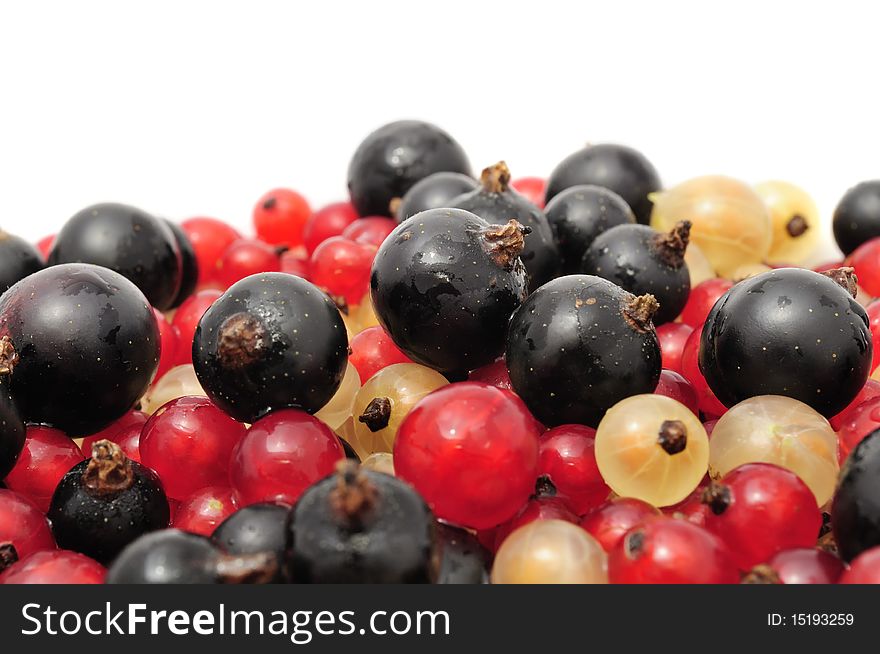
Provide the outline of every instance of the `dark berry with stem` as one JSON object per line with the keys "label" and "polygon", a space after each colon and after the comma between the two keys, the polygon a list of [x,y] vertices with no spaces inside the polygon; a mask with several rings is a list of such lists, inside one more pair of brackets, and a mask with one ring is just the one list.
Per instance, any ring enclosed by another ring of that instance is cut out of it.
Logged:
{"label": "dark berry with stem", "polygon": [[847,255],[851,253],[864,243],[874,238],[880,237],[880,180],[872,180],[860,183],[848,190],[838,204],[834,212],[832,225],[835,239],[839,248]]}
{"label": "dark berry with stem", "polygon": [[491,556],[479,542],[476,537],[466,530],[443,523],[439,521],[436,526],[437,549],[439,561],[439,568],[435,584],[481,584],[488,583]]}
{"label": "dark berry with stem", "polygon": [[864,551],[880,545],[880,428],[870,433],[852,450],[841,471],[831,511],[833,532],[842,558],[846,561],[850,561]]}
{"label": "dark berry with stem", "polygon": [[470,175],[454,172],[437,172],[422,179],[406,192],[398,202],[392,201],[394,217],[400,222],[423,211],[453,206],[450,201],[464,194],[473,191],[478,188],[478,184]]}
{"label": "dark berry with stem", "polygon": [[42,257],[38,250],[32,245],[19,237],[9,234],[0,229],[0,295],[13,285],[22,279],[42,269],[45,265]]}
{"label": "dark berry with stem", "polygon": [[275,554],[278,565],[278,569],[273,581],[279,583],[285,581],[287,558],[290,548],[290,533],[289,526],[290,510],[288,506],[276,503],[256,503],[238,510],[228,517],[216,528],[211,536],[212,541],[221,549],[229,554],[238,555],[256,554],[269,552]]}

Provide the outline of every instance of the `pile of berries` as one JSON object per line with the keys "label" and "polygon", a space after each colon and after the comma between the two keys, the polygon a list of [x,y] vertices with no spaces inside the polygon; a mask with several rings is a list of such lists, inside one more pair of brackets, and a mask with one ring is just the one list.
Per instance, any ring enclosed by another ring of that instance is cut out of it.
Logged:
{"label": "pile of berries", "polygon": [[810,269],[821,234],[817,207],[801,188],[775,181],[753,186],[725,177],[701,177],[664,189],[652,163],[632,148],[609,144],[587,146],[563,160],[547,178],[514,178],[504,161],[486,167],[476,179],[464,150],[450,135],[430,124],[404,120],[381,127],[358,146],[347,173],[350,199],[314,211],[299,192],[277,188],[256,201],[253,238],[214,218],[191,218],[178,225],[131,206],[103,203],[83,209],[36,247],[0,231],[0,583],[880,583],[880,367],[880,181],[862,183],[846,192],[833,217],[834,237],[845,259]]}

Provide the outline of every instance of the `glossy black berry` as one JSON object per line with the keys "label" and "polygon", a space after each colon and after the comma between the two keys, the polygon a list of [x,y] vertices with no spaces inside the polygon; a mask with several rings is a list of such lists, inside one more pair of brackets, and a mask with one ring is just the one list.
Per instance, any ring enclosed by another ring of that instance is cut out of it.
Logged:
{"label": "glossy black berry", "polygon": [[416,183],[412,188],[408,190],[399,203],[394,203],[394,217],[400,222],[418,213],[431,209],[449,207],[453,206],[450,201],[459,196],[472,191],[478,188],[478,183],[471,177],[464,174],[452,172],[439,172],[428,176]]}
{"label": "glossy black berry", "polygon": [[436,523],[438,557],[440,561],[436,584],[481,584],[488,583],[489,577],[489,568],[491,564],[491,556],[473,535],[465,530],[442,523]]}
{"label": "glossy black berry", "polygon": [[265,273],[250,276],[233,285],[203,315],[196,330],[193,345],[193,364],[200,383],[212,401],[237,420],[252,423],[270,411],[283,408],[300,408],[313,414],[327,403],[339,387],[347,364],[348,343],[344,324],[336,306],[325,293],[301,278],[283,273]]}
{"label": "glossy black berry", "polygon": [[504,224],[511,219],[532,230],[526,235],[524,248],[520,256],[529,277],[529,286],[532,291],[559,275],[561,271],[559,254],[549,224],[540,209],[510,187],[510,172],[505,162],[501,162],[483,170],[481,177],[481,187],[451,201],[451,206],[469,211],[491,224]]}
{"label": "glossy black berry", "polygon": [[226,554],[205,537],[173,529],[166,529],[145,535],[132,543],[122,551],[109,568],[106,579],[106,584],[240,584],[269,583],[274,580],[277,573],[276,557],[270,552],[238,555]]}
{"label": "glossy black berry", "polygon": [[66,264],[47,268],[21,281],[0,297],[0,337],[8,337],[5,369],[10,391],[25,422],[50,424],[73,437],[95,433],[125,414],[144,394],[156,371],[159,357],[159,333],[155,317],[143,294],[126,278],[108,269],[88,264]]}
{"label": "glossy black berry", "polygon": [[354,462],[344,461],[339,464],[336,473],[309,487],[293,509],[291,520],[292,548],[290,575],[294,583],[431,583],[436,577],[436,563],[434,559],[435,526],[432,514],[423,500],[408,484],[388,475],[360,468]]}
{"label": "glossy black berry", "polygon": [[699,366],[711,389],[722,403],[729,407],[750,397],[761,395],[783,395],[802,401],[827,417],[834,416],[852,401],[864,385],[871,368],[872,344],[866,313],[854,298],[856,288],[852,269],[839,269],[823,274],[801,269],[788,268],[769,271],[739,282],[714,305],[704,325],[700,347]]}
{"label": "glossy black berry", "polygon": [[645,156],[630,147],[616,144],[600,144],[588,146],[574,153],[562,161],[554,170],[548,179],[546,195],[547,203],[564,189],[577,185],[594,185],[608,188],[622,197],[632,209],[639,224],[649,224],[652,205],[648,195],[661,189],[661,181],[655,168]]}
{"label": "glossy black berry", "polygon": [[560,253],[564,274],[575,274],[581,272],[581,263],[585,252],[597,236],[611,228],[620,225],[636,223],[635,217],[629,205],[618,195],[609,189],[597,186],[578,185],[566,189],[558,194],[546,205],[544,212],[552,231]]}
{"label": "glossy black berry", "polygon": [[278,569],[275,582],[283,582],[286,571],[286,561],[289,549],[289,522],[290,510],[287,506],[271,503],[258,503],[241,508],[226,519],[217,527],[211,537],[212,541],[226,553],[238,555],[272,552],[277,556]]}
{"label": "glossy black berry", "polygon": [[399,225],[379,248],[373,263],[371,277],[371,296],[377,318],[399,348],[415,361],[443,372],[466,372],[492,362],[503,350],[507,321],[527,294],[526,273],[519,256],[524,246],[524,228],[514,221],[501,225],[491,225],[469,212],[458,209],[435,209],[418,214]]}
{"label": "glossy black berry", "polygon": [[842,469],[833,501],[831,514],[833,534],[841,557],[846,561],[850,561],[864,551],[880,545],[880,430],[875,430],[864,438],[851,452]]}
{"label": "glossy black berry", "polygon": [[195,291],[198,280],[199,269],[195,251],[189,238],[180,226],[174,222],[166,220],[166,223],[173,233],[181,255],[181,283],[177,294],[170,308],[177,308]]}
{"label": "glossy black berry", "polygon": [[583,273],[601,277],[613,282],[625,290],[637,295],[652,294],[659,303],[659,308],[652,321],[659,325],[673,320],[680,314],[686,303],[690,292],[690,274],[683,257],[689,240],[690,222],[681,221],[667,234],[661,233],[646,225],[628,224],[614,227],[598,236],[584,254],[581,266]]}
{"label": "glossy black berry", "polygon": [[39,252],[34,246],[19,237],[12,235],[0,230],[0,295],[13,285],[22,279],[42,269],[45,265]]}
{"label": "glossy black berry", "polygon": [[59,547],[83,553],[105,564],[113,560],[124,547],[145,533],[166,528],[169,521],[169,504],[158,477],[152,470],[128,459],[118,445],[103,439],[93,445],[91,458],[76,465],[62,478],[53,495],[48,513],[54,535]]}
{"label": "glossy black berry", "polygon": [[833,217],[833,233],[838,246],[844,254],[848,255],[866,241],[880,236],[880,180],[864,181],[848,190],[837,205]]}
{"label": "glossy black berry", "polygon": [[657,308],[657,301],[651,296],[636,297],[605,279],[586,275],[573,275],[558,278],[539,289],[528,298],[512,317],[507,340],[506,360],[513,388],[540,422],[549,427],[569,423],[576,423],[596,427],[606,411],[619,401],[633,395],[653,392],[658,382],[661,368],[660,348],[651,318]]}
{"label": "glossy black berry", "polygon": [[449,134],[435,126],[421,121],[405,120],[388,124],[371,133],[358,147],[350,163],[348,171],[348,187],[352,203],[361,216],[391,216],[391,202],[396,198],[401,198],[419,181],[436,172],[446,171],[471,175],[470,163],[463,149]]}
{"label": "glossy black berry", "polygon": [[[26,436],[26,428],[8,390],[8,384],[4,381],[0,381],[0,479],[4,478],[13,469],[24,445]],[[9,363],[4,354],[4,350],[9,342],[0,338],[0,374]]]}

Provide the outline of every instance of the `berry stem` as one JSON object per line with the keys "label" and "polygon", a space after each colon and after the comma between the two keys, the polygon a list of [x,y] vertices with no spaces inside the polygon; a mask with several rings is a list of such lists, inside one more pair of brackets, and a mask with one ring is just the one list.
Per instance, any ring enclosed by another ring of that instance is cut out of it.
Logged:
{"label": "berry stem", "polygon": [[665,420],[661,425],[658,436],[658,443],[667,454],[672,455],[678,454],[686,448],[687,442],[687,431],[683,422],[679,420]]}
{"label": "berry stem", "polygon": [[786,224],[786,230],[789,235],[794,238],[801,236],[809,229],[809,225],[802,215],[794,214]]}
{"label": "berry stem", "polygon": [[701,502],[709,507],[713,514],[720,515],[726,511],[731,502],[731,495],[730,490],[726,485],[713,481],[711,481],[702,494],[701,498]]}
{"label": "berry stem", "polygon": [[18,554],[14,546],[11,542],[7,542],[0,544],[0,573],[19,560]]}
{"label": "berry stem", "polygon": [[347,528],[352,531],[362,531],[367,517],[377,502],[377,490],[356,462],[349,460],[343,460],[336,465],[337,487],[330,492],[329,497],[331,507],[339,516]]}
{"label": "berry stem", "polygon": [[83,474],[82,480],[85,487],[97,495],[114,495],[131,487],[135,478],[131,462],[117,444],[105,439],[95,442],[92,446],[92,456]]}
{"label": "berry stem", "polygon": [[742,578],[741,583],[744,584],[780,584],[782,583],[776,571],[770,566],[766,564],[758,564]]}
{"label": "berry stem", "polygon": [[225,584],[264,584],[269,583],[276,577],[278,570],[278,558],[276,554],[269,552],[262,552],[254,554],[238,555],[223,555],[216,562],[216,573],[221,582]]}
{"label": "berry stem", "polygon": [[684,263],[684,256],[689,242],[691,225],[691,221],[678,221],[669,233],[660,233],[655,235],[653,243],[657,253],[661,260],[668,265],[674,268],[680,268]]}
{"label": "berry stem", "polygon": [[535,491],[533,497],[537,498],[548,497],[556,497],[558,492],[556,487],[548,475],[542,475],[537,478],[535,486]]}
{"label": "berry stem", "polygon": [[636,331],[640,333],[646,333],[654,329],[652,319],[659,308],[659,303],[653,295],[649,294],[639,296],[631,296],[622,308],[622,315],[629,325]]}
{"label": "berry stem", "polygon": [[391,401],[388,397],[376,397],[367,405],[364,411],[358,418],[359,421],[367,426],[370,431],[374,433],[388,426],[391,415],[392,406]]}
{"label": "berry stem", "polygon": [[511,177],[510,171],[507,165],[503,160],[497,163],[484,169],[481,174],[481,184],[485,192],[498,194],[508,190]]}
{"label": "berry stem", "polygon": [[242,368],[258,360],[266,348],[265,340],[266,333],[264,328],[257,320],[247,313],[240,312],[230,316],[221,324],[218,334],[218,355],[223,366],[227,368],[236,369]]}
{"label": "berry stem", "polygon": [[631,560],[637,560],[641,555],[644,547],[645,535],[641,529],[636,529],[628,532],[624,539],[624,551],[627,558]]}
{"label": "berry stem", "polygon": [[830,278],[847,291],[854,299],[858,293],[857,281],[858,280],[853,267],[841,267],[820,273],[825,276]]}
{"label": "berry stem", "polygon": [[5,375],[12,375],[15,367],[19,360],[19,357],[9,336],[3,336],[0,340],[0,376]]}
{"label": "berry stem", "polygon": [[492,225],[481,231],[483,249],[497,265],[507,270],[512,270],[525,246],[524,236],[531,233],[531,228],[521,225],[517,220],[510,220],[504,225]]}

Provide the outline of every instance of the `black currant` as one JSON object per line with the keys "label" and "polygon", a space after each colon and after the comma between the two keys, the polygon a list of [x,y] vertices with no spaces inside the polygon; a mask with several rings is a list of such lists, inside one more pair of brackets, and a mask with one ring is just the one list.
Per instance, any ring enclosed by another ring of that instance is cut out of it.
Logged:
{"label": "black currant", "polygon": [[344,324],[336,306],[325,293],[301,278],[283,273],[255,274],[234,284],[203,315],[196,330],[193,343],[193,364],[198,378],[208,397],[235,419],[252,423],[272,410],[284,408],[300,408],[313,414],[327,403],[339,387],[347,364],[348,341]]}
{"label": "black currant", "polygon": [[[0,479],[5,478],[15,465],[24,445],[26,436],[26,427],[20,416],[8,389],[8,384],[4,381],[0,381]],[[0,375],[10,364],[5,351],[9,346],[8,339],[4,338],[0,340]]]}
{"label": "black currant", "polygon": [[293,509],[290,525],[291,535],[290,579],[295,583],[431,583],[436,577],[435,544],[435,524],[430,510],[415,490],[404,482],[388,475],[361,468],[354,462],[344,460],[338,464],[336,473],[318,482],[305,491]]}
{"label": "black currant", "polygon": [[198,280],[199,269],[195,251],[189,238],[180,226],[172,221],[166,219],[166,223],[173,233],[181,255],[181,283],[177,294],[170,308],[177,308],[195,291]]}
{"label": "black currant", "polygon": [[860,183],[847,191],[838,204],[833,215],[833,233],[838,246],[844,254],[848,255],[866,241],[880,236],[880,180],[872,180]]}
{"label": "black currant", "polygon": [[608,188],[622,197],[632,209],[639,223],[648,225],[653,205],[648,195],[661,189],[661,181],[655,168],[643,154],[629,147],[616,144],[600,144],[588,146],[574,153],[562,161],[552,172],[547,183],[546,199],[548,203],[552,198],[565,189],[577,185],[594,185]]}
{"label": "black currant", "polygon": [[689,241],[690,221],[680,221],[669,234],[661,233],[646,225],[632,224],[618,225],[599,235],[585,252],[581,266],[583,273],[601,277],[613,282],[625,290],[637,295],[652,294],[659,303],[659,309],[652,319],[656,325],[671,322],[680,314],[686,303],[690,292],[690,274],[683,257]]}
{"label": "black currant", "polygon": [[503,350],[506,326],[511,315],[527,295],[526,273],[519,256],[524,246],[525,228],[514,220],[502,225],[491,225],[466,210],[442,208],[423,212],[403,222],[388,236],[376,254],[371,272],[371,296],[377,318],[399,348],[415,361],[442,372],[466,372],[492,362]]}
{"label": "black currant", "polygon": [[618,195],[609,189],[597,186],[578,185],[566,189],[558,194],[546,205],[544,212],[552,230],[562,259],[563,274],[575,274],[580,272],[583,255],[598,235],[615,226],[636,223],[635,217],[629,205]]}
{"label": "black currant", "polygon": [[836,415],[851,402],[862,388],[871,370],[872,342],[865,310],[855,301],[856,283],[852,268],[842,268],[822,274],[802,269],[787,268],[768,271],[739,282],[717,301],[707,317],[701,336],[699,366],[709,386],[721,402],[729,407],[750,397],[762,395],[782,395],[802,401],[827,417]]}
{"label": "black currant", "polygon": [[93,444],[91,458],[76,465],[61,479],[53,495],[47,515],[51,521],[53,533],[59,546],[85,554],[105,564],[113,560],[124,547],[145,533],[168,527],[170,513],[168,500],[157,475],[152,470],[128,459],[117,444],[102,439]]}
{"label": "black currant", "polygon": [[212,541],[225,552],[236,555],[241,555],[271,552],[277,556],[278,568],[274,582],[283,582],[286,571],[286,561],[289,550],[289,523],[290,509],[284,505],[272,503],[257,503],[239,509],[225,520],[216,528],[211,537]]}
{"label": "black currant", "polygon": [[277,577],[277,560],[273,552],[237,555],[225,554],[206,537],[174,529],[165,529],[142,536],[126,547],[109,567],[105,584],[243,584],[270,583]]}
{"label": "black currant", "polygon": [[439,172],[428,176],[416,183],[413,187],[409,189],[399,202],[394,202],[393,213],[398,223],[418,213],[431,209],[448,207],[453,206],[449,203],[455,198],[478,188],[478,183],[470,176],[454,172]]}
{"label": "black currant", "polygon": [[481,584],[488,583],[491,560],[491,556],[473,535],[463,529],[438,522],[436,526],[439,568],[436,584]]}
{"label": "black currant", "polygon": [[658,382],[661,369],[660,348],[651,318],[657,308],[657,301],[650,295],[637,297],[604,279],[586,275],[571,275],[555,279],[533,293],[513,315],[509,328],[506,353],[506,360],[513,388],[540,422],[547,426],[574,423],[596,427],[606,411],[622,399],[634,395],[653,392]]}
{"label": "black currant", "polygon": [[404,120],[388,124],[371,133],[359,146],[353,156],[348,169],[348,187],[353,205],[361,216],[392,216],[391,202],[396,198],[402,198],[415,183],[436,172],[447,171],[471,175],[470,163],[461,146],[447,133],[434,125],[420,121]]}
{"label": "black currant", "polygon": [[89,263],[102,266],[120,273],[139,287],[153,307],[163,311],[171,308],[181,286],[181,254],[173,233],[165,222],[137,208],[117,203],[104,203],[87,207],[69,219],[58,234],[49,255],[48,265],[71,263]]}
{"label": "black currant", "polygon": [[491,224],[503,224],[512,219],[530,229],[525,239],[525,246],[520,256],[529,277],[529,288],[533,290],[559,275],[561,270],[559,255],[549,224],[540,209],[510,187],[510,172],[505,162],[500,162],[482,171],[480,188],[452,200],[450,206],[469,211]]}
{"label": "black currant", "polygon": [[38,250],[32,245],[19,237],[12,235],[0,230],[0,296],[13,285],[22,279],[44,268],[44,262]]}
{"label": "black currant", "polygon": [[96,433],[124,415],[146,391],[157,368],[160,348],[158,326],[153,312],[144,296],[135,285],[121,275],[108,269],[88,264],[64,264],[44,269],[19,282],[0,297],[0,335],[9,339],[4,349],[6,364],[0,367],[0,376],[9,376],[9,388],[25,422],[49,424],[74,437]]}
{"label": "black currant", "polygon": [[834,496],[831,513],[832,529],[841,557],[848,562],[864,551],[880,545],[880,430],[875,430],[866,436],[851,452],[842,469]]}

